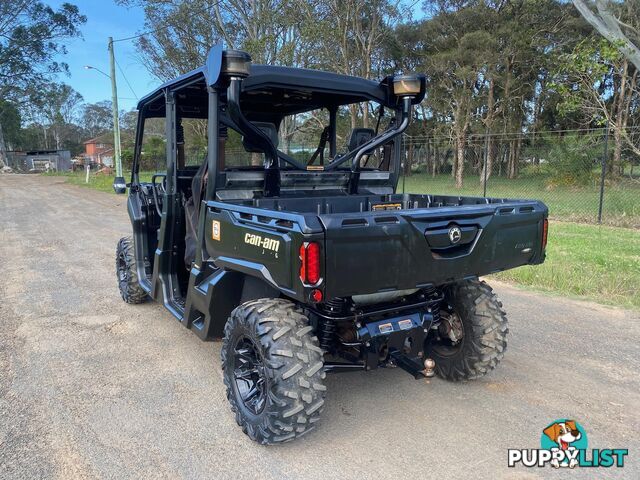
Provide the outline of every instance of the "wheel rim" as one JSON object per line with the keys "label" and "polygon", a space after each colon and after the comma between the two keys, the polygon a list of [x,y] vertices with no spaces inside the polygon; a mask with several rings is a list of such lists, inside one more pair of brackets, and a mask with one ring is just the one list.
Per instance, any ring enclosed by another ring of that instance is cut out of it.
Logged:
{"label": "wheel rim", "polygon": [[125,257],[123,252],[119,252],[117,259],[117,274],[118,278],[119,286],[121,290],[125,290],[129,279],[129,275]]}
{"label": "wheel rim", "polygon": [[431,339],[429,343],[430,351],[442,357],[449,357],[458,354],[462,348],[465,335],[463,322],[459,315],[450,307],[440,311],[440,316],[441,320],[435,335]]}
{"label": "wheel rim", "polygon": [[266,403],[266,382],[265,367],[261,357],[255,344],[252,340],[246,337],[242,337],[236,342],[233,353],[234,360],[233,365],[233,374],[236,390],[239,398],[247,410],[256,415],[260,414]]}

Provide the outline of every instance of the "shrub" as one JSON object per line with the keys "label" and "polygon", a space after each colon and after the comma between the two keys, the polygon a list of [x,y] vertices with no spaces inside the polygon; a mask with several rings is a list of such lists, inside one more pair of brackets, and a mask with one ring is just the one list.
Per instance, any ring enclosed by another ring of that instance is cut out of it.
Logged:
{"label": "shrub", "polygon": [[547,183],[548,187],[561,186],[582,186],[593,184],[598,176],[597,170],[602,156],[602,143],[598,144],[598,139],[591,135],[574,135],[563,137],[554,142],[549,152],[548,160],[543,167],[549,178]]}

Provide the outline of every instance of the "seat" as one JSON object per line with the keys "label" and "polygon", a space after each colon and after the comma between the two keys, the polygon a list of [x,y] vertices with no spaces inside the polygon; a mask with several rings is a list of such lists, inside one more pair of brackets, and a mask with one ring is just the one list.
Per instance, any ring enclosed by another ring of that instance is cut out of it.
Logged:
{"label": "seat", "polygon": [[184,261],[188,271],[191,267],[191,263],[195,260],[197,244],[197,227],[199,222],[200,204],[206,189],[208,170],[206,155],[204,161],[192,179],[191,188],[192,194],[183,204],[185,216],[185,244]]}
{"label": "seat", "polygon": [[347,143],[347,147],[349,152],[355,150],[359,147],[367,142],[372,139],[375,135],[375,131],[370,128],[353,128],[348,138]]}
{"label": "seat", "polygon": [[[250,122],[268,136],[275,147],[277,148],[279,143],[278,135],[278,131],[276,125],[272,123],[268,122]],[[262,150],[252,145],[248,139],[243,136],[242,139],[243,146],[247,152],[254,153],[262,153]]]}

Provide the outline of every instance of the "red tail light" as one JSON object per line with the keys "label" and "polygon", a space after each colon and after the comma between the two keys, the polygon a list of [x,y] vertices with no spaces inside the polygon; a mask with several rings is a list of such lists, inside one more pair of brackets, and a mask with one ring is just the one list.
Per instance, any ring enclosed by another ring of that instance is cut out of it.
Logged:
{"label": "red tail light", "polygon": [[311,285],[317,284],[320,280],[320,248],[318,242],[308,242],[300,246],[300,259],[301,263],[300,268],[300,278],[303,283]]}
{"label": "red tail light", "polygon": [[543,222],[542,242],[542,250],[546,249],[548,236],[548,219],[544,219]]}

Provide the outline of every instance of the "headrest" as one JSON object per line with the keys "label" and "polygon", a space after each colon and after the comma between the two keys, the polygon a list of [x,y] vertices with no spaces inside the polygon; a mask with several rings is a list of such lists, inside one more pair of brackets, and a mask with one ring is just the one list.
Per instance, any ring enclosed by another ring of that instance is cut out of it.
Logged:
{"label": "headrest", "polygon": [[[278,137],[278,131],[274,123],[266,122],[251,122],[253,126],[257,127],[259,129],[269,137],[276,148],[277,148],[279,142]],[[256,153],[261,153],[262,151],[251,144],[247,138],[243,136],[242,140],[243,146],[247,152]]]}
{"label": "headrest", "polygon": [[351,132],[348,138],[347,144],[348,152],[352,151],[356,149],[360,146],[372,139],[375,135],[375,130],[368,128],[354,128]]}

